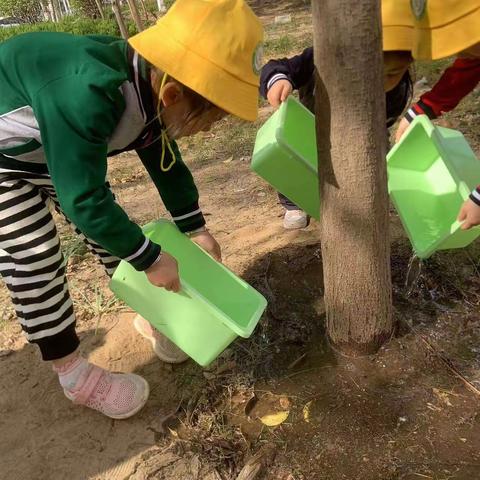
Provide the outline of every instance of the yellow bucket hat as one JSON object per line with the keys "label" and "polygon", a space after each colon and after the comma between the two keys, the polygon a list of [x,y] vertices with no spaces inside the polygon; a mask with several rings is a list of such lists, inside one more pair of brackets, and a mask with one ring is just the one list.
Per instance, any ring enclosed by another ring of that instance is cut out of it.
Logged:
{"label": "yellow bucket hat", "polygon": [[383,44],[383,51],[412,51],[413,47],[414,29],[414,23],[410,5],[410,0],[382,0],[381,4],[382,10]]}
{"label": "yellow bucket hat", "polygon": [[401,50],[410,50],[414,59],[433,60],[455,55],[468,48],[480,42],[480,0],[382,0],[383,45],[384,51]]}
{"label": "yellow bucket hat", "polygon": [[413,55],[415,59],[433,60],[457,54],[480,42],[480,0],[411,0],[412,14],[415,20],[415,33]]}
{"label": "yellow bucket hat", "polygon": [[166,14],[153,26],[129,39],[131,46],[143,57],[153,65],[177,80],[227,112],[246,120],[253,121],[257,118],[259,77],[262,61],[262,53],[263,29],[261,23],[244,0],[177,0]]}

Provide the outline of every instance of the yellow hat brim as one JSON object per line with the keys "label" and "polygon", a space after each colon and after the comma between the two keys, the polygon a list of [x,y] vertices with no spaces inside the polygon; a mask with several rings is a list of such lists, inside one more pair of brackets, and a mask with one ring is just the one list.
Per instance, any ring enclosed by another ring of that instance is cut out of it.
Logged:
{"label": "yellow hat brim", "polygon": [[462,51],[480,42],[480,8],[477,8],[460,18],[435,28],[426,28],[418,27],[415,29],[413,54],[414,58],[421,60],[434,60],[458,54]]}
{"label": "yellow hat brim", "polygon": [[140,55],[153,65],[202,96],[226,112],[248,121],[256,121],[258,114],[258,85],[254,85],[236,77],[207,59],[200,56],[176,41],[164,26],[160,23],[130,38],[129,43]]}
{"label": "yellow hat brim", "polygon": [[414,31],[413,26],[401,25],[390,25],[383,27],[383,51],[412,51],[413,45]]}
{"label": "yellow hat brim", "polygon": [[410,6],[410,0],[382,0],[381,4],[382,12],[383,48],[384,51],[411,51],[413,47],[414,29],[414,22]]}

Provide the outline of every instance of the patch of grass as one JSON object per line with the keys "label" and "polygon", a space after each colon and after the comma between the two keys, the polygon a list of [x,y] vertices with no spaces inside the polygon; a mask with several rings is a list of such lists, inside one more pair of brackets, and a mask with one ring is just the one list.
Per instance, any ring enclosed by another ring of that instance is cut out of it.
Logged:
{"label": "patch of grass", "polygon": [[274,58],[289,57],[300,54],[304,49],[313,45],[313,41],[312,34],[308,32],[300,35],[284,35],[280,37],[270,39],[265,42],[265,58],[266,60]]}
{"label": "patch of grass", "polygon": [[238,158],[250,156],[252,153],[256,133],[260,125],[259,122],[252,123],[243,122],[234,118],[228,118],[219,123],[207,134],[184,139],[181,143],[181,148],[183,152],[191,151],[194,161],[202,164],[213,161],[223,161],[231,157]]}
{"label": "patch of grass", "polygon": [[11,315],[10,309],[11,311],[11,309],[10,305],[3,305],[0,311],[0,331],[4,330],[7,327],[9,319]]}
{"label": "patch of grass", "polygon": [[277,38],[269,39],[266,41],[264,46],[265,50],[265,55],[267,56],[280,55],[278,54],[284,55],[293,50],[295,44],[295,40],[290,36],[284,35]]}
{"label": "patch of grass", "polygon": [[431,62],[421,61],[417,61],[414,65],[414,70],[417,81],[425,77],[432,86],[438,79],[446,68],[453,63],[453,58],[449,58]]}
{"label": "patch of grass", "polygon": [[61,242],[61,246],[63,254],[67,261],[70,257],[77,257],[81,259],[88,253],[88,249],[84,242],[78,235],[74,234],[68,234],[62,235]]}
{"label": "patch of grass", "polygon": [[16,316],[14,308],[12,302],[10,301],[10,297],[6,288],[0,278],[0,332],[4,330],[8,325]]}
{"label": "patch of grass", "polygon": [[97,327],[98,327],[98,323],[103,315],[120,311],[124,309],[125,307],[118,298],[111,294],[107,293],[97,285],[92,290],[88,291],[84,289],[72,287],[72,290],[76,293],[74,301],[75,307],[84,312],[88,317],[98,317]]}

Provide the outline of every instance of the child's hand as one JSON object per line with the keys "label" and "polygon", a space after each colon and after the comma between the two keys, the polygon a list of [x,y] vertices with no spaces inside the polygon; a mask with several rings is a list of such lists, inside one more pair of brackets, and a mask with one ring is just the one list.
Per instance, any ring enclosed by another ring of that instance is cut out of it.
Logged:
{"label": "child's hand", "polygon": [[293,87],[291,83],[287,80],[283,79],[284,80],[279,80],[274,83],[268,91],[267,98],[270,104],[276,109],[281,103],[285,101],[292,92]]}
{"label": "child's hand", "polygon": [[208,230],[205,230],[191,235],[191,239],[201,247],[207,252],[216,260],[220,263],[222,261],[221,252],[221,247]]}
{"label": "child's hand", "polygon": [[464,202],[461,208],[458,217],[458,221],[463,222],[461,226],[461,230],[467,230],[475,226],[480,225],[480,207],[470,199],[469,199]]}
{"label": "child's hand", "polygon": [[178,264],[174,257],[163,251],[159,261],[148,268],[145,272],[149,281],[154,285],[158,287],[162,287],[169,291],[176,292],[180,292],[180,281],[178,271]]}
{"label": "child's hand", "polygon": [[410,124],[408,120],[404,117],[403,117],[400,122],[396,132],[395,135],[395,143],[398,143],[409,126]]}

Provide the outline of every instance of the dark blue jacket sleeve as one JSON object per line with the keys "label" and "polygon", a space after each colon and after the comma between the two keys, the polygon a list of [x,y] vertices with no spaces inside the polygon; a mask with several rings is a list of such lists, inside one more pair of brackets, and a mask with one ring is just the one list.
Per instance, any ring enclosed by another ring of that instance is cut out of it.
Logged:
{"label": "dark blue jacket sleeve", "polygon": [[268,91],[275,81],[284,78],[289,80],[294,89],[298,89],[306,85],[312,77],[314,73],[314,68],[313,47],[309,47],[300,54],[291,58],[286,58],[275,60],[270,60],[262,69],[260,83],[260,93],[265,99]]}

